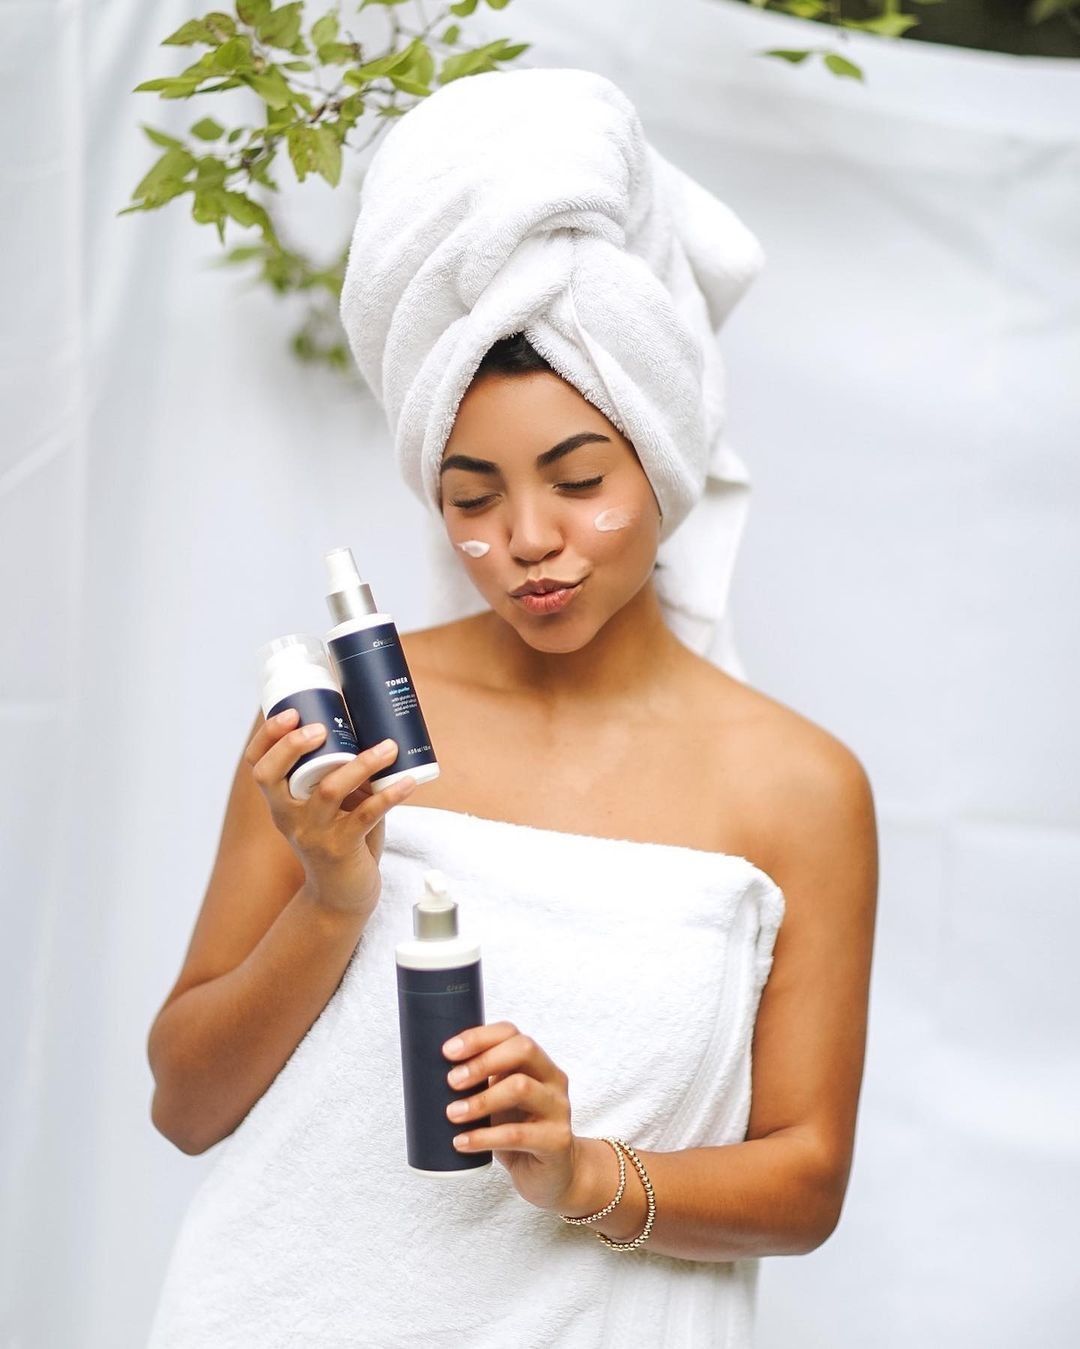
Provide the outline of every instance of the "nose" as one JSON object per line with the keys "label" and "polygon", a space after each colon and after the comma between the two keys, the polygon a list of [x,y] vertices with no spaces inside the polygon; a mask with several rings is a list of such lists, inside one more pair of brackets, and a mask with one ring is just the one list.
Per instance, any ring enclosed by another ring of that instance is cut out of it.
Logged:
{"label": "nose", "polygon": [[512,510],[510,536],[508,542],[509,551],[515,560],[525,565],[530,565],[560,551],[563,543],[562,536],[553,512],[530,495],[525,499],[515,504]]}

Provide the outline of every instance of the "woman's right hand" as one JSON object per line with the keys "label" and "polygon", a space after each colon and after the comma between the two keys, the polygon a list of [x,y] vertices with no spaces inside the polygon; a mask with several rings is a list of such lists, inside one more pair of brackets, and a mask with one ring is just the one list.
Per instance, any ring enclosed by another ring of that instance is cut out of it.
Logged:
{"label": "woman's right hand", "polygon": [[[298,728],[296,709],[289,709],[261,723],[243,755],[267,801],[274,823],[290,844],[305,869],[305,887],[315,901],[333,910],[370,913],[377,903],[381,886],[379,867],[385,833],[384,816],[391,807],[407,797],[417,784],[414,778],[401,779],[392,786],[376,793],[369,785],[371,775],[394,761],[398,748],[395,741],[383,752],[375,745],[328,773],[314,788],[307,802],[292,798],[286,776],[300,757],[321,744],[326,732],[320,723]],[[309,728],[318,732],[309,739],[304,736]]]}

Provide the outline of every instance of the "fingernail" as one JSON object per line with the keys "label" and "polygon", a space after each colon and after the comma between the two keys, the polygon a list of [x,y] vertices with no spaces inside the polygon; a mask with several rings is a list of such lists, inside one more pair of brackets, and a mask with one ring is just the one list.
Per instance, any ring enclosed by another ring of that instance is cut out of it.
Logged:
{"label": "fingernail", "polygon": [[294,708],[287,708],[277,714],[275,719],[280,722],[284,722],[289,720],[297,714],[297,710]]}
{"label": "fingernail", "polygon": [[392,738],[388,738],[380,743],[377,747],[378,751],[382,753],[385,753],[395,746],[396,742]]}
{"label": "fingernail", "polygon": [[462,1037],[455,1037],[448,1041],[443,1046],[443,1051],[445,1054],[452,1055],[462,1051],[464,1044]]}
{"label": "fingernail", "polygon": [[302,733],[306,739],[312,739],[319,735],[324,729],[321,724],[316,723],[305,727]]}

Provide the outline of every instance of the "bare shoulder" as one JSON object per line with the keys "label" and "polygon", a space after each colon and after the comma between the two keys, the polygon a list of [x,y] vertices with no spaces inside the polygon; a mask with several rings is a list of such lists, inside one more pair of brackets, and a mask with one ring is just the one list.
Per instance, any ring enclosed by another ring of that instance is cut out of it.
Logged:
{"label": "bare shoulder", "polygon": [[876,865],[877,845],[875,807],[869,775],[854,750],[837,735],[781,701],[709,665],[702,678],[710,689],[715,718],[713,743],[721,745],[720,758],[728,761],[728,776],[737,772],[742,801],[752,809],[764,827],[758,852],[769,859],[768,871],[784,885],[783,876],[796,882],[811,869],[828,867],[847,857],[872,870]]}

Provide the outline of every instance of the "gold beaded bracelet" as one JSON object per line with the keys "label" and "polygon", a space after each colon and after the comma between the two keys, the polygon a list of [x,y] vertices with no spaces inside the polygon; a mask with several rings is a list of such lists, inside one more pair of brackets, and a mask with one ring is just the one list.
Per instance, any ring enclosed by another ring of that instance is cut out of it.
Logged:
{"label": "gold beaded bracelet", "polygon": [[579,1218],[559,1215],[564,1222],[575,1225],[593,1224],[609,1214],[616,1206],[624,1193],[626,1176],[626,1156],[629,1156],[641,1180],[646,1193],[648,1208],[646,1221],[642,1232],[630,1242],[616,1242],[599,1231],[593,1234],[613,1250],[631,1250],[643,1245],[650,1235],[655,1217],[655,1200],[653,1188],[644,1166],[633,1147],[623,1140],[606,1135],[602,1139],[614,1148],[619,1164],[619,1184],[614,1199],[597,1213]]}

